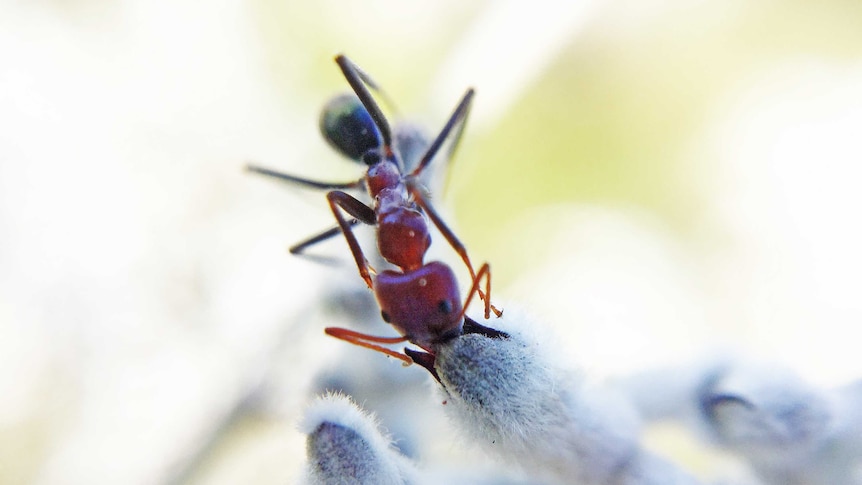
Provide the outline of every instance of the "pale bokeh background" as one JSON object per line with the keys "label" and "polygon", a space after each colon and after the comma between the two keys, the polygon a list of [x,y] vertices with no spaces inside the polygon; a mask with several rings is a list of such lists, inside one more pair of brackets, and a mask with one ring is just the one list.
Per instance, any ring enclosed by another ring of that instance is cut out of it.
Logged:
{"label": "pale bokeh background", "polygon": [[[596,375],[623,375],[651,365],[686,362],[722,348],[789,365],[819,385],[837,385],[862,375],[857,329],[862,321],[862,233],[857,215],[862,204],[862,6],[856,2],[632,1],[588,2],[569,7],[540,2],[361,2],[152,2],[81,0],[0,4],[0,483],[286,483],[302,460],[302,438],[292,427],[314,370],[346,350],[309,323],[327,289],[354,276],[287,256],[284,247],[331,223],[321,195],[285,188],[244,175],[240,167],[249,160],[320,179],[349,180],[361,170],[335,156],[317,135],[317,111],[327,98],[346,87],[331,58],[343,51],[374,75],[407,116],[437,130],[468,84],[479,90],[473,115],[440,201],[476,261],[491,261],[499,299],[526,307],[560,337],[560,350]],[[270,358],[287,350],[288,370],[277,373],[284,391],[267,414],[247,417],[242,406],[272,374]],[[320,253],[347,256],[342,244],[321,245]]]}

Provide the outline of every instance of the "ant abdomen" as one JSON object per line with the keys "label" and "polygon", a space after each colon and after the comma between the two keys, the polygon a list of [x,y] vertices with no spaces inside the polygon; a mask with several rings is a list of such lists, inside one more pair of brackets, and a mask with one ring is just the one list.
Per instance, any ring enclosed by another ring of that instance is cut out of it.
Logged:
{"label": "ant abdomen", "polygon": [[370,150],[379,148],[382,143],[382,139],[372,117],[355,94],[347,93],[336,96],[323,107],[320,119],[320,129],[324,139],[338,152],[354,161],[361,161],[364,154]]}

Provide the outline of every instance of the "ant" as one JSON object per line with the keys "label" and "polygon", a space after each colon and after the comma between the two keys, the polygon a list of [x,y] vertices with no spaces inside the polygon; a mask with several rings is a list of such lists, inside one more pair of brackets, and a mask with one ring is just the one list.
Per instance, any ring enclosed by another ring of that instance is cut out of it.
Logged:
{"label": "ant", "polygon": [[[411,171],[405,173],[404,163],[393,149],[392,129],[368,88],[380,92],[373,80],[343,54],[334,59],[355,94],[338,96],[325,105],[321,118],[321,130],[326,141],[343,155],[368,166],[366,173],[360,180],[344,183],[320,182],[275,171],[250,164],[246,170],[308,187],[328,190],[327,199],[338,225],[290,247],[291,254],[300,254],[307,248],[340,233],[344,235],[362,278],[373,292],[380,308],[382,318],[400,333],[401,337],[377,337],[342,328],[328,327],[324,330],[328,335],[380,352],[403,361],[404,365],[418,363],[434,374],[434,346],[467,333],[483,333],[490,336],[502,336],[502,332],[482,326],[464,314],[475,293],[484,301],[484,318],[488,319],[492,310],[498,318],[503,313],[490,303],[491,288],[489,263],[484,263],[476,272],[464,246],[429,203],[427,193],[418,178],[428,166],[443,144],[454,135],[452,151],[460,139],[475,92],[469,88],[440,132]],[[472,281],[470,292],[462,305],[455,276],[451,268],[440,261],[422,262],[431,242],[426,215],[465,263]],[[352,229],[359,222],[375,226],[380,256],[400,270],[388,269],[378,273],[370,267]],[[378,344],[392,344],[410,341],[428,353],[405,349],[404,355]],[[372,207],[342,190],[364,188],[373,200]],[[485,282],[484,293],[480,288],[483,277]]]}

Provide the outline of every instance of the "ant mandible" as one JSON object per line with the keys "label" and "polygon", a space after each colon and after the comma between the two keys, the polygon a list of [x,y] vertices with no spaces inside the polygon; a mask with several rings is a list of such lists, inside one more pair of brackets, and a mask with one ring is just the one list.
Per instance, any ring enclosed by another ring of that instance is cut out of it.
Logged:
{"label": "ant mandible", "polygon": [[[342,328],[329,327],[324,330],[329,335],[398,358],[408,365],[414,361],[433,371],[433,346],[464,334],[465,321],[469,332],[500,333],[482,326],[465,316],[465,311],[475,293],[484,301],[484,318],[488,319],[492,310],[498,317],[503,313],[490,304],[491,285],[489,264],[485,263],[475,272],[464,246],[430,204],[418,178],[450,136],[454,135],[453,147],[459,142],[475,91],[468,89],[443,128],[411,172],[404,173],[403,162],[393,149],[392,129],[368,88],[379,90],[370,77],[344,55],[338,55],[335,60],[356,95],[338,96],[326,105],[321,116],[321,130],[326,140],[340,153],[368,166],[365,176],[356,181],[341,183],[320,182],[248,164],[247,170],[313,188],[328,189],[327,199],[338,225],[291,247],[291,254],[299,254],[307,248],[341,232],[344,236],[363,279],[376,297],[383,320],[392,325],[403,336],[393,338],[373,336]],[[470,292],[462,305],[455,276],[450,267],[439,261],[424,263],[423,259],[431,241],[425,214],[466,264],[472,281]],[[377,226],[378,251],[384,260],[398,267],[399,271],[385,270],[374,275],[351,228],[357,222]],[[428,354],[404,349],[408,356],[376,344],[391,344],[409,341],[425,350]],[[363,186],[373,200],[372,208],[341,189],[359,189]],[[483,277],[485,281],[484,293],[479,289]]]}

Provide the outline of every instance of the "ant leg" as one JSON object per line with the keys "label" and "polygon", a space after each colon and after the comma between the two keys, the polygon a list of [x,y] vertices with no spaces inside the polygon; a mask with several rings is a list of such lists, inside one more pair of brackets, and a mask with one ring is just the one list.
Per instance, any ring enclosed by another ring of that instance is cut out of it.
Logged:
{"label": "ant leg", "polygon": [[334,58],[346,79],[380,131],[380,132],[387,158],[392,155],[391,144],[392,136],[389,124],[382,112],[379,106],[369,91],[367,85],[379,91],[376,85],[371,78],[360,69],[356,64],[349,60],[346,56],[340,54]]}
{"label": "ant leg", "polygon": [[[484,263],[480,268],[472,283],[471,289],[463,305],[461,317],[464,317],[469,304],[471,301],[474,294],[479,294],[480,298],[484,300],[484,318],[489,320],[492,309],[498,318],[502,315],[502,311],[490,304],[491,291],[490,280],[490,267],[488,263]],[[485,278],[485,290],[488,298],[483,298],[481,290],[478,289],[483,275]]]}
{"label": "ant leg", "polygon": [[344,217],[339,210],[339,207],[353,217],[366,224],[373,225],[377,222],[374,210],[349,194],[339,191],[332,191],[327,193],[327,199],[334,215],[352,253],[359,270],[360,275],[365,281],[369,288],[373,289],[373,285],[369,270],[368,263],[365,258],[361,248],[351,228],[351,224]]}
{"label": "ant leg", "polygon": [[453,129],[455,129],[453,144],[449,151],[449,155],[453,154],[457,147],[464,129],[475,91],[470,87],[464,95],[442,130],[431,144],[415,169],[410,173],[408,177],[416,177],[427,167],[442,145],[449,136]]}
{"label": "ant leg", "polygon": [[[361,187],[363,179],[356,181],[343,183],[323,182],[307,179],[276,171],[251,164],[248,164],[245,169],[250,172],[259,174],[318,189],[344,189],[357,188]],[[328,239],[342,232],[341,227],[337,226],[310,237],[290,247],[288,251],[292,254],[300,254],[307,248],[313,245]],[[351,227],[360,222],[356,219],[352,219],[348,223]]]}
{"label": "ant leg", "polygon": [[402,361],[404,366],[410,366],[414,361],[409,357],[371,342],[390,344],[404,342],[408,340],[406,337],[381,337],[373,336],[342,328],[332,327],[328,327],[324,329],[326,334],[353,344],[383,353]]}
{"label": "ant leg", "polygon": [[[428,216],[450,245],[462,259],[468,269],[471,279],[476,280],[478,277],[467,254],[466,248],[431,205],[413,179],[407,179],[406,185],[409,192],[413,197],[415,201]],[[480,290],[478,290],[479,297],[489,303],[490,301],[490,295],[486,300],[486,295]],[[492,305],[489,307],[499,316],[501,313]],[[488,288],[487,292],[490,293],[490,273],[488,279]]]}
{"label": "ant leg", "polygon": [[462,259],[469,270],[471,279],[475,279],[476,275],[466,251],[466,248],[453,232],[442,219],[442,218],[433,208],[419,187],[413,179],[408,178],[405,182],[408,192],[413,198],[416,203],[428,216],[431,221]]}
{"label": "ant leg", "polygon": [[337,182],[324,182],[307,179],[276,171],[265,168],[252,164],[247,164],[245,169],[249,172],[255,173],[283,180],[300,185],[318,189],[351,189],[360,187],[364,179],[357,180],[357,181],[341,183]]}
{"label": "ant leg", "polygon": [[[342,231],[340,226],[336,226],[310,237],[303,241],[293,245],[289,248],[289,252],[295,255],[299,255],[303,253],[305,249],[320,242],[324,241],[341,233]],[[360,222],[356,219],[350,219],[347,223],[351,226],[354,226]]]}

